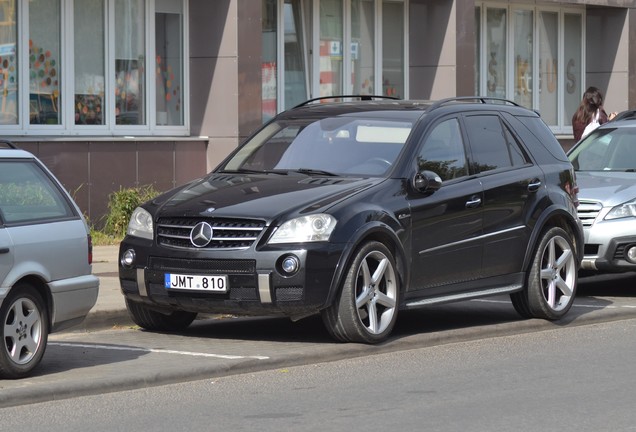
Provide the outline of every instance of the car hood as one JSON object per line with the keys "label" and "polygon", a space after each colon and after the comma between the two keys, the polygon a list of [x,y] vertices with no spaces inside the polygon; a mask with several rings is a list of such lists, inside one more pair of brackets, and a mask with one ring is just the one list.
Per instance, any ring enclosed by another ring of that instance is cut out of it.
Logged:
{"label": "car hood", "polygon": [[601,202],[605,206],[614,206],[636,198],[636,173],[626,172],[585,172],[579,171],[576,173],[577,183],[580,189],[578,198],[581,200],[588,200]]}
{"label": "car hood", "polygon": [[362,178],[316,177],[301,175],[258,174],[250,175],[217,173],[208,176],[174,192],[160,197],[153,203],[160,206],[159,216],[193,217],[198,216],[233,217],[260,219],[271,221],[281,214],[298,213],[318,213],[347,198],[385,180],[381,178]]}

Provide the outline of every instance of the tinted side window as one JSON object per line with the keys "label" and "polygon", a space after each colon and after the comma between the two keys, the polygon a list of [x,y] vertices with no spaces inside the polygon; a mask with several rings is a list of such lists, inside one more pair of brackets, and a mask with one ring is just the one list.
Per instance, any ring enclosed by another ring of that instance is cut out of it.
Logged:
{"label": "tinted side window", "polygon": [[[564,161],[568,160],[562,147],[552,132],[543,121],[541,118],[537,117],[515,116],[532,134],[553,156],[559,160]],[[527,143],[526,138],[522,139]]]}
{"label": "tinted side window", "polygon": [[465,117],[465,123],[471,146],[474,163],[474,168],[477,172],[481,172],[503,168],[507,168],[515,166],[523,166],[526,162],[525,156],[510,132],[497,115],[473,115]]}
{"label": "tinted side window", "polygon": [[74,212],[63,194],[53,182],[36,163],[29,161],[0,161],[0,216],[5,224],[33,222],[55,219],[61,219],[75,217]]}
{"label": "tinted side window", "polygon": [[418,170],[427,170],[435,172],[444,180],[448,180],[467,175],[468,171],[464,145],[461,135],[458,121],[455,117],[444,121],[436,125],[426,137],[423,143],[417,158]]}

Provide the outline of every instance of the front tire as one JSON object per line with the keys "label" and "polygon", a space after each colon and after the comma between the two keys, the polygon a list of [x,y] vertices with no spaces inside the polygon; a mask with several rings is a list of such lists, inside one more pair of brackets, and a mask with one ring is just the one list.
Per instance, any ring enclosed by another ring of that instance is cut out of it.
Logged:
{"label": "front tire", "polygon": [[571,237],[566,231],[558,227],[553,227],[544,232],[537,247],[531,267],[528,274],[526,286],[523,291],[511,295],[511,300],[518,313],[527,318],[539,318],[551,320],[556,320],[561,318],[569,311],[575,298],[578,273],[576,254]]}
{"label": "front tire", "polygon": [[125,299],[126,306],[130,317],[134,323],[147,330],[154,331],[166,331],[170,332],[183,330],[189,326],[196,318],[197,314],[192,312],[178,311],[173,311],[167,314],[162,313],[148,307],[143,304],[135,302]]}
{"label": "front tire", "polygon": [[322,312],[323,321],[330,334],[336,339],[343,342],[377,343],[385,340],[391,332],[396,321],[399,305],[400,285],[394,257],[387,247],[379,242],[372,241],[361,246],[356,253],[349,267],[338,298],[331,306]]}
{"label": "front tire", "polygon": [[0,377],[11,379],[26,377],[40,362],[44,354],[48,340],[49,324],[48,311],[42,298],[38,291],[30,285],[22,283],[15,286],[4,300],[0,309],[0,321],[2,325],[0,329],[1,342],[0,355]]}

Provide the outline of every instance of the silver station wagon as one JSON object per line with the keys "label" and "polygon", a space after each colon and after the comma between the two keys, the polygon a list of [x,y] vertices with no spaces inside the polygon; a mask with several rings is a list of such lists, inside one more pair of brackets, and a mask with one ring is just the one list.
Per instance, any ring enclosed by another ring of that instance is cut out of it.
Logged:
{"label": "silver station wagon", "polygon": [[66,191],[45,166],[33,155],[5,142],[0,145],[0,378],[20,378],[29,374],[39,363],[44,355],[49,333],[81,323],[96,302],[100,280],[92,274],[92,245],[88,228],[80,210]]}

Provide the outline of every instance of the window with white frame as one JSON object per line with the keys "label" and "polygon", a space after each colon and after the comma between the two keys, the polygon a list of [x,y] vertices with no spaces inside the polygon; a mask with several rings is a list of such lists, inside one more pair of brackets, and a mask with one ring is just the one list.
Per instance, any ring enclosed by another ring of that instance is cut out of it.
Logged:
{"label": "window with white frame", "polygon": [[476,5],[476,28],[478,32],[476,52],[476,88],[479,94],[510,99],[526,107],[539,110],[542,117],[555,133],[571,133],[571,118],[579,103],[584,86],[584,8],[574,7],[560,8],[518,4],[510,5],[483,2]]}
{"label": "window with white frame", "polygon": [[187,0],[0,0],[0,89],[0,131],[6,135],[167,135],[185,135],[189,134],[185,81],[187,64],[186,25]]}
{"label": "window with white frame", "polygon": [[262,0],[263,63],[262,70],[263,120],[269,119],[277,112],[290,108],[311,97],[353,94],[364,95],[386,95],[402,98],[408,95],[407,65],[408,9],[408,0]]}

